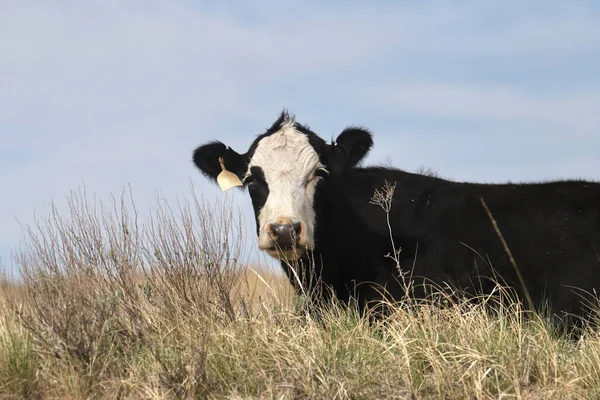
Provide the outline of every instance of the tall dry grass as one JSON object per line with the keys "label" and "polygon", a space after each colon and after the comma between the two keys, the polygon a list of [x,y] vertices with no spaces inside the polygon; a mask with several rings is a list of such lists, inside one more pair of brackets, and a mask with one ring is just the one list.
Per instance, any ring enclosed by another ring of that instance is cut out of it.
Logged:
{"label": "tall dry grass", "polygon": [[228,201],[209,204],[195,196],[175,208],[160,201],[151,216],[141,222],[129,193],[106,204],[90,201],[84,191],[70,194],[68,212],[63,215],[55,209],[25,229],[27,239],[17,256],[23,282],[2,281],[0,299],[0,398],[410,398],[414,399],[435,398],[600,398],[600,337],[591,331],[577,342],[554,334],[542,320],[523,318],[520,305],[504,306],[499,302],[493,315],[485,304],[459,301],[441,307],[434,303],[414,307],[394,305],[391,317],[376,322],[334,302],[315,318],[303,308],[303,299],[293,296],[287,279],[273,272],[247,268],[247,258],[241,245],[241,218]]}

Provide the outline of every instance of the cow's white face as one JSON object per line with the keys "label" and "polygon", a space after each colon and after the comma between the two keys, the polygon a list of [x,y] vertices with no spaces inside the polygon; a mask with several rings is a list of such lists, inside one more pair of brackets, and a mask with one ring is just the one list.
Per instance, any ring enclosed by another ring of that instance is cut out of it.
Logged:
{"label": "cow's white face", "polygon": [[[310,143],[307,135],[296,130],[294,123],[290,121],[283,124],[279,130],[260,140],[249,162],[244,181],[247,185],[257,213],[258,235],[258,245],[261,250],[265,250],[274,257],[281,257],[282,253],[288,258],[293,259],[300,255],[303,251],[314,247],[315,212],[313,205],[316,186],[323,175],[327,173],[317,153]],[[286,240],[278,240],[278,234],[294,236],[291,244]]]}
{"label": "cow's white face", "polygon": [[245,154],[240,154],[219,141],[210,142],[196,148],[193,155],[194,163],[204,175],[215,181],[224,167],[238,176],[249,190],[254,208],[257,223],[258,247],[276,258],[293,259],[299,257],[305,250],[314,248],[316,240],[315,235],[316,214],[315,209],[315,195],[319,186],[327,184],[323,179],[333,179],[354,166],[366,155],[373,143],[371,135],[365,128],[348,127],[337,136],[336,143],[329,144],[305,126],[297,123],[284,111],[277,121],[262,135],[255,139],[250,148]]}

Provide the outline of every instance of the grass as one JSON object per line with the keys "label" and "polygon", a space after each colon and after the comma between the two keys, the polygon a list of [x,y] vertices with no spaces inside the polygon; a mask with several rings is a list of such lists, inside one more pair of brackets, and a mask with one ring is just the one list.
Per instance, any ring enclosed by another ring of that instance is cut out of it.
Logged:
{"label": "grass", "polygon": [[306,312],[302,300],[293,295],[287,279],[272,271],[249,268],[241,244],[240,218],[228,202],[207,203],[195,197],[175,210],[161,202],[149,218],[140,222],[133,203],[124,196],[105,205],[88,202],[85,192],[71,193],[69,213],[62,215],[54,209],[31,227],[24,227],[27,239],[17,257],[22,279],[0,281],[0,399],[27,398],[161,398],[245,398],[429,399],[483,399],[514,398],[541,399],[600,398],[600,336],[592,331],[576,342],[557,335],[542,319],[525,319],[520,305],[499,306],[493,316],[480,304],[457,300],[443,308],[434,302],[417,307],[389,304],[395,309],[389,318],[375,323],[334,302],[316,319]]}

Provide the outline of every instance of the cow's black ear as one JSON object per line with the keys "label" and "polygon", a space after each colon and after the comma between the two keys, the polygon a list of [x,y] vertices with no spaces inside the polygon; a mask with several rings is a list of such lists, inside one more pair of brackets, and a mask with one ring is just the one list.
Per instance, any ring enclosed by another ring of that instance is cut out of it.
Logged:
{"label": "cow's black ear", "polygon": [[226,169],[236,174],[241,180],[245,173],[246,163],[246,156],[238,153],[221,142],[217,141],[213,141],[204,145],[200,146],[193,151],[193,162],[206,177],[215,181],[222,170],[219,162],[219,158],[223,157],[223,162]]}
{"label": "cow's black ear", "polygon": [[370,150],[373,144],[372,134],[366,129],[354,127],[348,127],[337,137],[333,153],[333,158],[330,167],[339,171],[348,168],[353,167],[363,159]]}

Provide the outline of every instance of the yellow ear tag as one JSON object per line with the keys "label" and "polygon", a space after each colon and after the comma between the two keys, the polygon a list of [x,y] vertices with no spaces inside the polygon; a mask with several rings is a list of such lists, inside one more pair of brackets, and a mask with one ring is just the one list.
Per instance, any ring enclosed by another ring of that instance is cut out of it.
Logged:
{"label": "yellow ear tag", "polygon": [[222,172],[217,176],[217,180],[218,184],[223,192],[235,186],[241,186],[243,185],[237,175],[229,171],[225,168],[223,158],[219,156],[219,162],[222,169]]}

